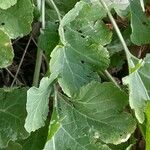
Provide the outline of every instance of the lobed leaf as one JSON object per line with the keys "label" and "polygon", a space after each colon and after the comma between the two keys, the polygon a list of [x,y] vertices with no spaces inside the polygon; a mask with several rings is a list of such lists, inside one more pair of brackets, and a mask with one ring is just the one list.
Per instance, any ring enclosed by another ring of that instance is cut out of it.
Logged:
{"label": "lobed leaf", "polygon": [[[102,21],[98,21],[98,19],[101,19],[107,15],[103,9],[104,8],[100,8],[95,4],[89,4],[82,1],[77,3],[74,8],[65,15],[60,24],[59,31],[60,36],[62,44],[57,46],[53,51],[51,55],[50,67],[51,73],[58,73],[59,75],[58,81],[63,90],[68,96],[72,96],[80,87],[88,83],[93,80],[99,80],[98,76],[96,72],[103,70],[107,68],[109,64],[109,54],[106,48],[102,47],[109,43],[111,39],[112,34]],[[63,30],[65,31],[63,34]]]}

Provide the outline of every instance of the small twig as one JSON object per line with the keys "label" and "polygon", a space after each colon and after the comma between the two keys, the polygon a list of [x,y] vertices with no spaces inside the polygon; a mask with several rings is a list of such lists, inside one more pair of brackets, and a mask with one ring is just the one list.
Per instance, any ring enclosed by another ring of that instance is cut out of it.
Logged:
{"label": "small twig", "polygon": [[27,51],[30,44],[32,35],[31,35],[29,39],[23,54],[20,62],[16,73],[14,77],[14,79],[11,85],[12,88],[16,80],[21,67],[24,60],[25,55]]}
{"label": "small twig", "polygon": [[105,70],[105,73],[106,75],[116,86],[117,87],[121,90],[121,88],[117,82],[107,70]]}
{"label": "small twig", "polygon": [[[16,78],[15,77],[8,68],[5,68],[12,78]],[[22,85],[22,82],[17,78],[16,77],[17,82],[21,85]]]}

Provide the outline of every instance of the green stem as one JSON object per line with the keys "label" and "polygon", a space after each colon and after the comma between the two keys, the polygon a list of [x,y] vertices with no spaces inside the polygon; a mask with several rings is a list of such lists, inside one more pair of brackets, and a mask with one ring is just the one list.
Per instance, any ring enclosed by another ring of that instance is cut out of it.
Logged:
{"label": "green stem", "polygon": [[145,128],[143,124],[141,124],[137,121],[138,126],[142,135],[143,139],[146,140]]}
{"label": "green stem", "polygon": [[150,150],[150,103],[148,103],[146,114],[147,119],[146,126],[146,150]]}
{"label": "green stem", "polygon": [[[38,48],[37,51],[36,62],[34,74],[33,81],[33,86],[36,86],[37,88],[39,81],[40,71],[42,62],[42,58],[43,52],[42,50]],[[44,28],[45,30],[45,0],[40,0],[42,1],[38,0],[37,0],[37,4],[40,12],[42,12],[42,15],[40,19],[42,23],[42,31],[41,29],[42,33]]]}
{"label": "green stem", "polygon": [[42,57],[43,51],[42,50],[38,48],[37,51],[36,62],[34,74],[33,81],[33,86],[36,86],[37,87],[39,82],[40,70],[41,69]]}
{"label": "green stem", "polygon": [[37,0],[37,7],[41,13],[41,0]]}
{"label": "green stem", "polygon": [[106,75],[116,86],[117,87],[121,90],[121,88],[114,78],[112,76],[106,69],[105,72]]}
{"label": "green stem", "polygon": [[129,50],[123,37],[117,24],[111,13],[109,9],[105,3],[104,0],[99,0],[101,6],[102,3],[102,5],[105,9],[107,13],[109,18],[113,25],[115,30],[116,30],[116,32],[124,48],[126,54],[127,62],[128,60],[128,65],[131,67],[135,67],[135,66],[131,58],[132,58],[132,55]]}

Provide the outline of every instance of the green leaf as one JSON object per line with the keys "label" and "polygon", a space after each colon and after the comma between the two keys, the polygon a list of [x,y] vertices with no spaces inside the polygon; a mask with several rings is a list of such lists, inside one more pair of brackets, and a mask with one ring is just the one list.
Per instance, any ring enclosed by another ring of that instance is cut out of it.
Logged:
{"label": "green leaf", "polygon": [[134,44],[139,45],[146,44],[150,43],[150,19],[145,15],[143,11],[139,0],[134,0],[130,1],[131,17],[131,24],[132,30],[131,39]]}
{"label": "green leaf", "polygon": [[66,13],[71,9],[73,8],[73,6],[80,0],[68,0],[70,1],[66,0],[54,0],[55,3],[58,8],[61,12]]}
{"label": "green leaf", "polygon": [[47,139],[48,129],[49,123],[49,119],[47,119],[46,124],[45,126],[36,131],[31,133],[31,135],[26,139],[18,142],[22,145],[22,150],[41,150],[43,149]]}
{"label": "green leaf", "polygon": [[[128,10],[129,4],[129,0],[105,0],[105,4],[107,5],[110,10],[113,9],[115,10],[118,15],[122,17],[126,16],[129,12],[129,8]],[[95,0],[83,0],[86,1],[94,3],[97,3],[98,0],[97,1]]]}
{"label": "green leaf", "polygon": [[[64,96],[58,95],[58,100],[56,103],[57,105],[58,117],[61,121],[60,122],[60,127],[51,140],[47,144],[45,149],[59,149],[64,150],[69,149],[84,150],[91,150],[104,149],[102,143],[107,143],[119,144],[123,142],[127,141],[130,136],[134,131],[136,127],[136,124],[134,120],[131,115],[123,111],[127,103],[127,95],[122,91],[121,91],[111,83],[105,83],[93,82],[82,88],[78,94],[72,99],[68,99]],[[101,145],[98,149],[98,142]]]}
{"label": "green leaf", "polygon": [[[102,21],[96,21],[102,18],[107,14],[105,12],[101,7],[100,12],[97,5],[88,4],[82,1],[77,3],[75,7],[65,15],[60,24],[59,31],[61,41],[64,45],[58,45],[53,51],[51,55],[50,68],[51,72],[59,73],[59,77],[58,81],[64,92],[69,96],[73,95],[80,87],[88,83],[92,80],[98,80],[97,71],[103,70],[107,68],[109,64],[109,55],[106,48],[102,47],[107,44],[111,41],[112,33],[106,27]],[[62,30],[65,30],[65,33],[63,34]]]}
{"label": "green leaf", "polygon": [[31,24],[33,20],[33,6],[31,2],[31,0],[18,0],[17,4],[11,7],[6,10],[4,10],[0,9],[0,29],[7,33],[13,39],[17,38],[18,37],[23,37],[23,36],[28,34],[31,30]]}
{"label": "green leaf", "polygon": [[38,45],[40,49],[44,50],[47,56],[50,57],[50,55],[52,51],[58,43],[59,42],[58,29],[58,25],[52,22],[48,22],[46,26],[46,29],[42,31],[39,37],[38,41]]}
{"label": "green leaf", "polygon": [[145,119],[144,112],[146,111],[147,103],[150,99],[150,65],[150,54],[148,54],[145,59],[141,62],[137,63],[135,68],[132,68],[133,72],[130,75],[123,79],[124,84],[128,84],[129,86],[129,100],[131,108],[134,109],[135,113],[136,116],[139,122],[142,123],[144,122],[144,117]]}
{"label": "green leaf", "polygon": [[121,17],[127,15],[129,13],[129,9],[128,9],[130,2],[130,0],[112,0],[114,1],[112,5],[115,10],[117,13],[117,14],[121,16]]}
{"label": "green leaf", "polygon": [[0,9],[7,9],[12,6],[16,4],[17,2],[17,0],[1,0],[0,5]]}
{"label": "green leaf", "polygon": [[17,143],[10,141],[7,147],[8,148],[0,149],[3,150],[22,150],[22,146],[18,143]]}
{"label": "green leaf", "polygon": [[7,34],[0,30],[0,68],[5,68],[10,65],[12,64],[13,59],[14,55],[12,46],[11,41],[8,36]]}
{"label": "green leaf", "polygon": [[9,89],[0,89],[0,148],[6,147],[9,141],[14,141],[28,137],[28,134],[24,128],[24,124],[26,115],[25,107],[26,99],[26,89],[24,88],[19,89],[15,88],[16,89],[11,89],[7,88]]}
{"label": "green leaf", "polygon": [[[113,35],[111,43],[107,45],[107,48],[110,54],[110,56],[111,56],[121,51],[123,51],[124,48],[123,48],[122,44],[119,39],[116,32],[114,33],[113,34]],[[125,30],[121,30],[121,32],[123,36],[127,46],[131,46],[132,44],[131,40],[130,39],[131,29],[129,28],[125,28]]]}
{"label": "green leaf", "polygon": [[25,124],[25,127],[26,129],[29,133],[36,130],[45,125],[45,121],[46,121],[49,110],[49,105],[48,107],[49,101],[49,99],[52,88],[51,85],[53,81],[54,81],[56,77],[55,75],[51,75],[50,78],[46,77],[45,77],[41,80],[39,88],[33,87],[30,88],[27,93],[27,102],[26,106],[27,112],[28,113],[27,116]]}
{"label": "green leaf", "polygon": [[59,119],[57,113],[56,109],[54,106],[53,111],[50,123],[49,128],[48,136],[47,141],[51,139],[58,130],[60,127]]}

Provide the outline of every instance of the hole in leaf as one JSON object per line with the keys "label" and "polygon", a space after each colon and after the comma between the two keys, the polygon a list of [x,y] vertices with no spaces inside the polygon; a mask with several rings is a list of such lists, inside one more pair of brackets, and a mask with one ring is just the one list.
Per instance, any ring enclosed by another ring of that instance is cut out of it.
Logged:
{"label": "hole in leaf", "polygon": [[83,65],[85,63],[82,59],[81,62]]}
{"label": "hole in leaf", "polygon": [[146,26],[148,26],[148,24],[144,21],[141,23]]}
{"label": "hole in leaf", "polygon": [[0,24],[3,26],[6,24],[3,22]]}

